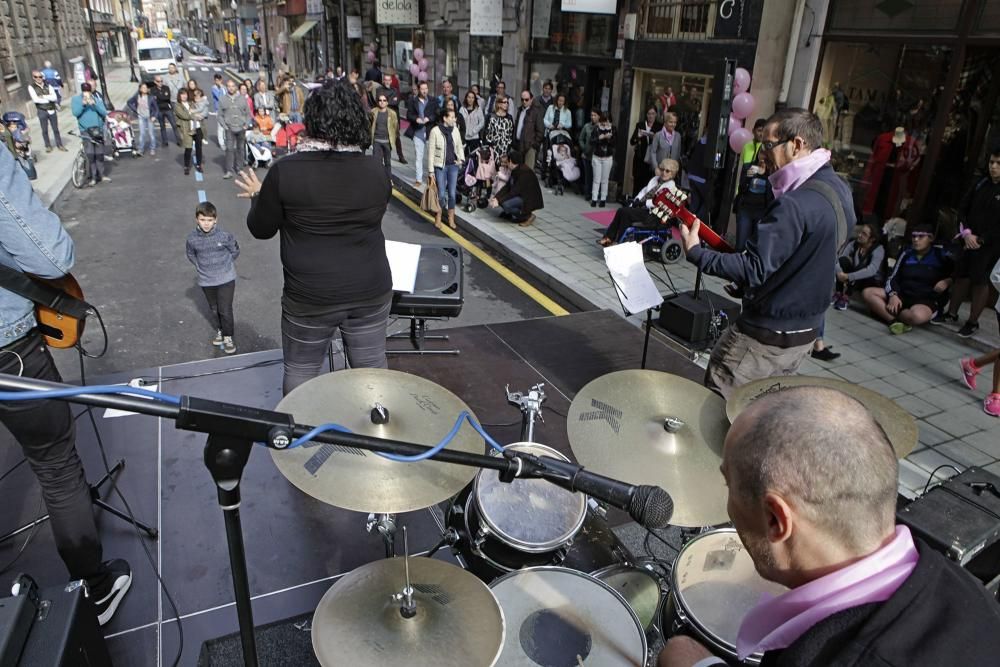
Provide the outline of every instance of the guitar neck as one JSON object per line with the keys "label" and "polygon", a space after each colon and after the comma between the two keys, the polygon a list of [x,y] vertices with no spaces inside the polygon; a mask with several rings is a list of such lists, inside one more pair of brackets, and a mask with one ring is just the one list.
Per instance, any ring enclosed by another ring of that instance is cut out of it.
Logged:
{"label": "guitar neck", "polygon": [[[711,248],[720,252],[730,253],[734,253],[735,249],[704,222],[702,221],[699,228],[699,237],[708,244]],[[685,208],[681,208],[674,212],[674,216],[690,228],[698,218]]]}

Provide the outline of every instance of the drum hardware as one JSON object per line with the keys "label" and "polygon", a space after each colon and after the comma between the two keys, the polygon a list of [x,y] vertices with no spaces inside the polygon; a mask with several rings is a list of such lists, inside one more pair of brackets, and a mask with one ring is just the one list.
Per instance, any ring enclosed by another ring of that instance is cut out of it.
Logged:
{"label": "drum hardware", "polygon": [[682,429],[685,425],[685,423],[682,419],[675,417],[669,416],[664,419],[663,426],[668,433],[676,433]]}
{"label": "drum hardware", "polygon": [[400,613],[403,618],[412,618],[416,615],[417,611],[413,596],[414,590],[411,584],[409,562],[409,558],[407,534],[407,528],[403,526],[405,586],[400,593],[393,594],[392,599],[396,602],[401,602]]}
{"label": "drum hardware", "polygon": [[426,557],[431,558],[442,548],[446,546],[454,546],[460,539],[459,533],[455,529],[448,527],[442,534],[442,536],[438,543],[427,552]]}
{"label": "drum hardware", "polygon": [[510,392],[509,385],[505,385],[508,403],[518,406],[522,413],[522,422],[520,438],[521,442],[534,442],[534,425],[536,420],[543,423],[542,405],[547,397],[543,391],[544,383],[540,383],[532,386],[531,390],[526,395],[519,392]]}
{"label": "drum hardware", "polygon": [[[396,514],[378,514],[370,513],[367,518],[366,525],[366,530],[370,535],[375,529],[380,534],[385,546],[386,558],[391,558],[395,556]],[[404,525],[404,535],[406,529]]]}

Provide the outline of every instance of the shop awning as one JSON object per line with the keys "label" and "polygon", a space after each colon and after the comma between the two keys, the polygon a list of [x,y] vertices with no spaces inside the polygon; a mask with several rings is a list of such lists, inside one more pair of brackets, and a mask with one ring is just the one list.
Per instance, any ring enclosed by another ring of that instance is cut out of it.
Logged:
{"label": "shop awning", "polygon": [[318,23],[314,20],[306,20],[291,34],[290,39],[294,41],[301,41],[307,33]]}

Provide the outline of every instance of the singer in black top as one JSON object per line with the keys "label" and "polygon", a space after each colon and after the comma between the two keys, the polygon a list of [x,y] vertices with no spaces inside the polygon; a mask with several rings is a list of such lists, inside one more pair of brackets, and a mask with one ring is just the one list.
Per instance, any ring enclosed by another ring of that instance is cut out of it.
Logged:
{"label": "singer in black top", "polygon": [[344,82],[329,81],[309,96],[304,105],[306,138],[300,140],[297,152],[272,165],[262,183],[248,170],[236,183],[253,202],[246,222],[255,238],[268,239],[279,233],[284,282],[282,298],[282,343],[284,358],[283,390],[286,394],[320,372],[331,339],[339,327],[351,368],[386,367],[385,336],[393,288],[381,225],[392,189],[382,167],[363,152],[370,140],[366,115],[358,97]]}

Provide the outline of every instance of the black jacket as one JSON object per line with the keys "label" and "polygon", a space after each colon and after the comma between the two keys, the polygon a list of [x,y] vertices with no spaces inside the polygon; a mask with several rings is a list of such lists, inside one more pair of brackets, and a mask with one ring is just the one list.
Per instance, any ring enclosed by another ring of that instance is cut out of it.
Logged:
{"label": "black jacket", "polygon": [[[520,142],[518,146],[522,152],[530,148],[538,148],[544,139],[544,108],[536,104],[532,103],[527,110],[522,107],[518,108],[514,120],[514,142]],[[526,113],[521,138],[517,134],[521,116]]]}
{"label": "black jacket", "polygon": [[[420,101],[418,95],[411,95],[406,105],[406,118],[408,122],[408,126],[404,134],[408,138],[413,139],[416,131],[420,127],[417,122]],[[431,104],[432,98],[428,97],[423,116],[430,120],[422,127],[426,128],[425,138],[436,123],[435,119],[428,112],[433,111]]]}
{"label": "black jacket", "polygon": [[988,177],[979,181],[965,196],[959,206],[959,218],[963,224],[979,237],[982,245],[991,247],[1000,246],[1000,184],[994,183]]}
{"label": "black jacket", "polygon": [[173,107],[173,101],[169,87],[165,85],[160,86],[152,85],[149,89],[150,95],[156,99],[160,111],[162,112],[171,110]]}
{"label": "black jacket", "polygon": [[886,293],[896,292],[902,301],[925,301],[936,302],[942,298],[941,294],[934,291],[934,285],[952,275],[954,267],[954,262],[950,254],[941,246],[933,246],[922,256],[918,256],[912,248],[905,250],[897,260],[886,282]]}
{"label": "black jacket", "polygon": [[529,213],[544,208],[544,202],[538,178],[530,166],[522,164],[517,166],[511,173],[510,181],[495,194],[498,203],[514,197],[522,197],[524,213]]}
{"label": "black jacket", "polygon": [[939,667],[952,666],[975,667],[1000,664],[1000,606],[972,576],[919,540],[915,540],[920,556],[916,568],[898,590],[884,603],[872,603],[844,610],[819,622],[784,650],[765,652],[761,667]]}
{"label": "black jacket", "polygon": [[[698,247],[688,252],[687,259],[707,273],[736,282],[746,293],[740,321],[756,327],[779,332],[801,331],[821,327],[833,291],[838,243],[838,225],[833,207],[821,193],[801,186],[773,201],[764,212],[743,253],[726,254]],[[806,181],[819,180],[830,185],[839,196],[849,231],[855,223],[852,195],[846,184],[827,163]]]}

